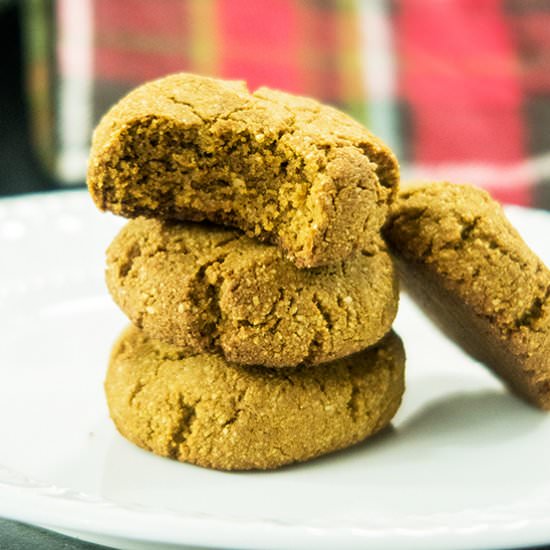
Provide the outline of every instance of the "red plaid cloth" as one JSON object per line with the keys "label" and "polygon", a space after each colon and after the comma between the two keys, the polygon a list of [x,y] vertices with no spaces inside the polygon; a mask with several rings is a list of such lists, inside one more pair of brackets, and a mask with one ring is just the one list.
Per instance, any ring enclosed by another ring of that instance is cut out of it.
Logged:
{"label": "red plaid cloth", "polygon": [[162,75],[182,70],[236,79],[244,79],[252,89],[265,85],[300,94],[306,94],[349,108],[364,102],[359,54],[359,34],[353,2],[273,0],[254,1],[244,0],[158,0],[153,4],[148,0],[94,0],[95,33],[94,62],[100,111],[119,96],[119,90]]}
{"label": "red plaid cloth", "polygon": [[[137,83],[176,71],[189,71],[229,78],[245,79],[252,89],[264,85],[312,96],[340,107],[362,121],[394,148],[402,164],[404,179],[444,179],[481,185],[505,202],[550,207],[550,0],[155,0],[58,0],[55,24],[59,31],[56,54],[60,61],[54,89],[58,139],[53,155],[87,149],[91,128],[110,105]],[[79,103],[88,110],[72,134],[63,129],[64,109],[73,112]],[[78,174],[82,155],[69,156],[70,174]],[[35,69],[44,61],[37,58],[30,74],[42,74]],[[74,17],[80,17],[86,28],[74,24]],[[40,86],[35,86],[35,98],[40,97]],[[51,119],[42,115],[38,123]]]}
{"label": "red plaid cloth", "polygon": [[490,189],[501,199],[522,204],[548,204],[547,188],[536,184],[548,184],[549,170],[538,170],[536,155],[548,154],[550,147],[547,132],[541,130],[542,119],[533,112],[533,106],[539,104],[539,111],[550,110],[550,2],[483,0],[451,0],[444,2],[425,0],[401,0],[395,19],[395,29],[401,66],[400,77],[402,98],[407,110],[409,149],[408,160],[428,175],[435,170],[442,177],[461,179],[467,178]]}

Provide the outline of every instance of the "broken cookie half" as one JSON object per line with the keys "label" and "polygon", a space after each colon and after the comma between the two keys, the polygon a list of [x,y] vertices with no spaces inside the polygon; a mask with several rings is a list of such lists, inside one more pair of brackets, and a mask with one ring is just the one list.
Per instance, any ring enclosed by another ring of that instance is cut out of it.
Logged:
{"label": "broken cookie half", "polygon": [[176,74],[146,84],[132,91],[104,116],[94,134],[87,181],[92,197],[99,207],[127,217],[143,216],[167,219],[214,222],[239,228],[249,235],[279,246],[288,258],[299,267],[314,267],[342,261],[356,250],[371,252],[397,191],[399,172],[398,163],[389,148],[362,126],[340,111],[312,100],[262,88],[251,94],[243,83],[223,81],[189,74]]}

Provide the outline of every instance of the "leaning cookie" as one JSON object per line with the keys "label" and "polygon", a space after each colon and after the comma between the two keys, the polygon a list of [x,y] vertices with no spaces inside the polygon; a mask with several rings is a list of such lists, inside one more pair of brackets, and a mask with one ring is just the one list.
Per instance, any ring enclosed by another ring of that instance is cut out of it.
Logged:
{"label": "leaning cookie", "polygon": [[195,223],[171,223],[142,217],[128,222],[111,244],[107,253],[107,285],[115,301],[131,321],[152,337],[178,346],[187,353],[221,351],[227,360],[243,364],[288,367],[300,364],[312,365],[332,360],[361,350],[375,343],[389,331],[397,311],[398,299],[397,276],[391,259],[380,238],[378,250],[371,255],[359,254],[345,262],[310,270],[299,269],[285,259],[277,247],[258,242],[235,230]]}
{"label": "leaning cookie", "polygon": [[263,88],[251,94],[243,83],[229,82],[187,74],[176,74],[141,86],[124,98],[105,115],[94,134],[88,173],[88,184],[92,196],[99,207],[127,217],[139,216],[196,221],[206,220],[240,228],[249,235],[279,245],[290,260],[300,267],[312,267],[337,262],[349,256],[356,249],[369,250],[386,218],[389,204],[396,194],[399,176],[398,164],[392,152],[366,129],[345,114],[311,100]]}
{"label": "leaning cookie", "polygon": [[398,260],[398,266],[406,286],[416,300],[447,333],[471,355],[491,367],[514,391],[542,409],[550,409],[550,272],[525,243],[506,218],[500,206],[484,191],[468,186],[440,183],[418,186],[402,192],[385,231],[386,236]]}
{"label": "leaning cookie", "polygon": [[122,435],[139,446],[160,455],[210,468],[226,470],[271,469],[290,463],[304,461],[357,443],[388,425],[399,406],[404,388],[404,353],[400,339],[393,332],[373,348],[322,367],[304,367],[286,370],[236,366],[217,354],[185,355],[177,348],[150,339],[133,326],[125,331],[114,348],[105,384],[107,399],[112,419]]}

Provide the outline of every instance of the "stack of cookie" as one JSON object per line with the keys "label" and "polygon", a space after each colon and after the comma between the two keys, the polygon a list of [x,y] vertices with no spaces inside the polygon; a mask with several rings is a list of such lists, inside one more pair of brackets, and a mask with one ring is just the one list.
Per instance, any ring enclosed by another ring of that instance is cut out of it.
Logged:
{"label": "stack of cookie", "polygon": [[390,330],[398,304],[398,289],[393,264],[380,233],[398,189],[398,164],[390,150],[358,123],[336,110],[311,100],[265,89],[250,94],[243,84],[181,74],[146,84],[130,93],[107,113],[95,131],[88,177],[89,189],[98,207],[132,218],[112,243],[107,254],[107,283],[114,300],[133,322],[115,344],[105,385],[111,415],[122,436],[160,455],[219,469],[265,469],[303,460],[352,445],[385,427],[398,409],[403,391],[404,354],[400,339]]}

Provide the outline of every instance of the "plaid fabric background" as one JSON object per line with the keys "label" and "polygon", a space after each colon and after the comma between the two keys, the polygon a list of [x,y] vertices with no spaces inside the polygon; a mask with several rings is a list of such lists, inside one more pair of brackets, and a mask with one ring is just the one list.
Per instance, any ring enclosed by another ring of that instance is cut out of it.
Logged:
{"label": "plaid fabric background", "polygon": [[[154,0],[59,0],[55,2],[29,1],[29,67],[31,95],[38,110],[34,120],[36,140],[42,156],[63,181],[82,181],[91,130],[103,112],[132,86],[152,78],[182,70],[246,80],[252,89],[265,85],[315,97],[346,110],[393,146],[402,164],[404,179],[444,179],[481,185],[502,201],[550,208],[550,0]],[[50,43],[49,53],[36,42]]]}

